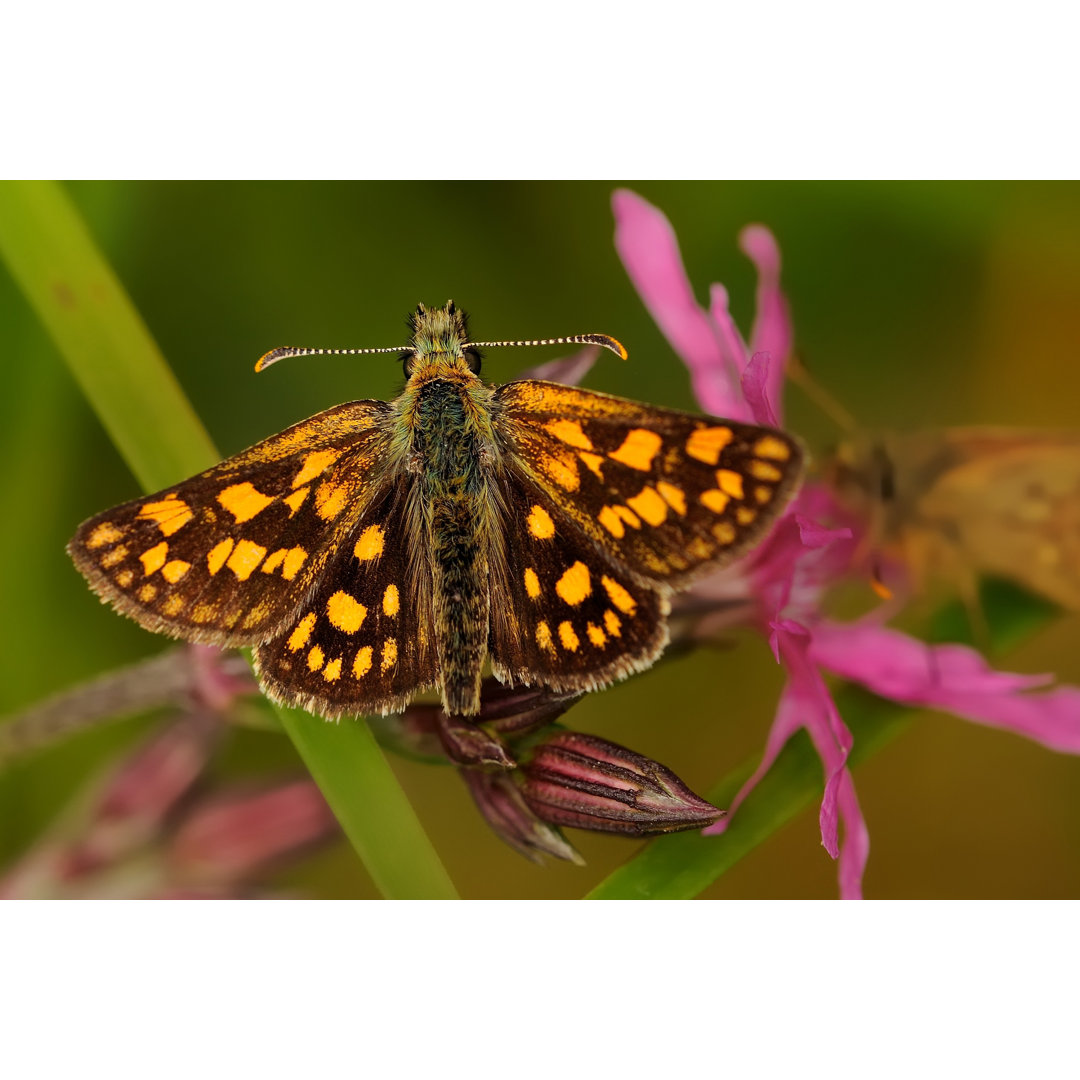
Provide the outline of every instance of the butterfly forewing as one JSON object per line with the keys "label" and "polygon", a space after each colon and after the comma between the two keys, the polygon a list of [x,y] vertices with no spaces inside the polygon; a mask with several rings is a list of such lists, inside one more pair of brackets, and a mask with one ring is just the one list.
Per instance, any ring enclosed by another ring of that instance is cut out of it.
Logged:
{"label": "butterfly forewing", "polygon": [[292,616],[303,598],[321,576],[377,487],[372,473],[384,439],[382,423],[390,406],[380,401],[345,404],[301,423],[192,478],[160,492],[121,505],[85,521],[69,545],[70,555],[98,594],[149,629],[190,640],[233,646],[262,642]]}
{"label": "butterfly forewing", "polygon": [[274,699],[328,716],[399,711],[414,693],[438,682],[431,636],[431,606],[422,571],[415,565],[408,526],[409,481],[402,479],[368,508],[318,582],[315,590],[280,634],[256,649],[256,664],[264,688]]}
{"label": "butterfly forewing", "polygon": [[[498,427],[525,473],[595,545],[640,577],[678,587],[698,574],[733,561],[761,538],[792,496],[802,473],[803,455],[798,443],[784,432],[644,405],[605,394],[552,383],[527,381],[507,384],[498,390]],[[508,528],[521,531],[527,522],[513,521]]]}

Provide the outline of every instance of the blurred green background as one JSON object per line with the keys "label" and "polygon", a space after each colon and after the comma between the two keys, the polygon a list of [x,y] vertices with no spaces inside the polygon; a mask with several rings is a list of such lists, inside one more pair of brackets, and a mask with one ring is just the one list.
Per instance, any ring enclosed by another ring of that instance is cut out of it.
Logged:
{"label": "blurred green background", "polygon": [[[686,373],[643,308],[613,251],[609,183],[75,183],[67,188],[219,447],[227,455],[344,399],[394,396],[404,380],[393,357],[300,359],[255,376],[254,359],[273,345],[376,346],[402,344],[409,309],[452,298],[469,312],[476,337],[521,339],[598,330],[616,335],[630,350],[629,363],[603,356],[586,381],[591,387],[672,406],[693,408]],[[735,244],[740,227],[755,220],[769,225],[780,240],[798,347],[813,372],[866,426],[900,428],[982,422],[1047,427],[1080,427],[1080,187],[1071,184],[649,183],[629,185],[669,214],[700,300],[714,280],[727,284],[737,322],[749,330],[755,275]],[[111,667],[158,652],[167,644],[101,606],[67,559],[63,546],[82,519],[139,491],[7,271],[0,270],[4,387],[0,400],[0,502],[8,525],[0,532],[1,716]],[[923,713],[901,738],[854,773],[873,844],[865,888],[870,897],[1071,897],[1080,895],[1080,761],[951,717]],[[782,679],[763,641],[748,634],[734,649],[675,659],[577,706],[566,719],[573,727],[620,741],[667,764],[698,791],[762,749]],[[588,865],[534,867],[490,834],[452,770],[394,759],[394,767],[464,897],[578,897],[638,848],[632,842],[571,832]],[[27,757],[0,774],[0,869],[27,847],[92,772],[149,728],[138,718]],[[715,884],[710,897],[833,897],[836,868],[820,847],[816,804]],[[350,847],[343,840],[267,882],[324,897],[376,895]],[[1080,684],[1080,617],[1063,617],[996,665]],[[290,741],[272,733],[236,731],[217,765],[224,775],[271,774],[296,764]],[[791,389],[787,423],[819,450],[837,439],[832,424]],[[498,383],[555,351],[491,350],[484,375]]]}

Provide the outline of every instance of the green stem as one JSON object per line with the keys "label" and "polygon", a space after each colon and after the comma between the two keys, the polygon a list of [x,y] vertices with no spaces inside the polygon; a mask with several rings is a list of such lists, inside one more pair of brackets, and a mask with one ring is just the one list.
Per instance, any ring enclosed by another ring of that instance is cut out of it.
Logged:
{"label": "green stem", "polygon": [[[7,182],[0,185],[0,253],[129,466],[146,492],[161,489],[218,461],[219,454],[128,297],[62,187],[50,182]],[[374,880],[385,896],[397,898],[453,898],[456,892],[425,832],[364,722],[328,725],[302,713],[283,709],[283,723]]]}

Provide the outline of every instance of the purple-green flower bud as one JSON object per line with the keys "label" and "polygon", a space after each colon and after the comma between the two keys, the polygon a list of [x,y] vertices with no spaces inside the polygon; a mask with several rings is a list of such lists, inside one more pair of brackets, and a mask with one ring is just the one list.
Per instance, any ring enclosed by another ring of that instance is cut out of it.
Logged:
{"label": "purple-green flower bud", "polygon": [[584,865],[584,860],[555,827],[543,821],[530,810],[511,774],[507,772],[492,772],[466,768],[459,770],[478,808],[490,826],[501,839],[521,854],[538,864],[542,864],[542,854]]}
{"label": "purple-green flower bud", "polygon": [[658,763],[617,744],[589,735],[562,731],[540,741],[528,762],[521,766],[519,777],[521,792],[530,809],[543,820],[558,825],[634,836],[658,834],[702,827],[713,823],[725,814],[695,794],[672,772]]}

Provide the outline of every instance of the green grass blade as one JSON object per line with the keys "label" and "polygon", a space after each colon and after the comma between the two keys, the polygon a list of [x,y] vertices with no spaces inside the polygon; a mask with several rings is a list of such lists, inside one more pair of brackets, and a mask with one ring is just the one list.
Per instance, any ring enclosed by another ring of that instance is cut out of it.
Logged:
{"label": "green grass blade", "polygon": [[[704,836],[695,831],[654,839],[586,895],[590,899],[686,899],[694,897],[810,804],[820,800],[824,783],[821,764],[807,736],[801,732],[789,741],[768,773],[739,808],[727,830],[719,836]],[[914,712],[854,687],[846,687],[835,695],[837,706],[855,741],[850,761],[854,766],[879,750],[909,726]],[[1055,608],[1004,583],[986,583],[982,602],[993,629],[992,649],[994,654],[1014,647],[1056,615]],[[965,610],[955,603],[943,609],[933,620],[927,638],[936,642],[968,640],[970,634]],[[709,790],[706,797],[717,806],[726,807],[757,765],[758,759],[746,762]]]}
{"label": "green grass blade", "polygon": [[0,184],[0,253],[126,462],[146,491],[155,491],[206,468],[220,460],[212,442],[119,281],[100,252],[62,186],[53,183],[16,181]]}
{"label": "green grass blade", "polygon": [[299,710],[279,708],[283,723],[380,891],[390,898],[456,898],[454,886],[437,858],[417,859],[411,854],[419,842],[415,832],[419,827],[409,807],[409,815],[394,809],[397,800],[405,798],[366,721],[324,723]]}
{"label": "green grass blade", "polygon": [[[128,464],[146,491],[161,489],[216,462],[220,456],[135,309],[61,186],[45,182],[9,182],[0,184],[0,253]],[[330,725],[301,713],[283,712],[283,723],[378,887],[390,898],[451,898],[457,896],[442,864],[365,723]]]}

